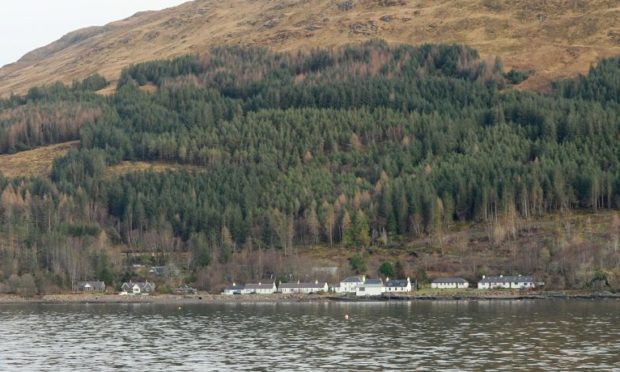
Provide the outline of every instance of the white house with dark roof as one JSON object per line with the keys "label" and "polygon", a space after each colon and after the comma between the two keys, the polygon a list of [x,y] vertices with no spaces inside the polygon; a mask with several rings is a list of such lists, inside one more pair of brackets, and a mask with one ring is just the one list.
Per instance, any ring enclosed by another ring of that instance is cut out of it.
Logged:
{"label": "white house with dark roof", "polygon": [[463,278],[457,277],[450,277],[446,278],[438,278],[432,281],[431,288],[436,289],[465,289],[469,287],[469,282]]}
{"label": "white house with dark roof", "polygon": [[74,288],[74,290],[82,292],[105,292],[106,286],[104,282],[102,281],[81,281],[77,283],[77,284]]}
{"label": "white house with dark roof", "polygon": [[530,289],[535,288],[536,284],[532,276],[524,276],[520,275],[514,276],[487,276],[489,277],[483,275],[482,280],[479,281],[478,286],[479,289]]}
{"label": "white house with dark roof", "polygon": [[148,295],[154,292],[156,287],[154,283],[146,281],[144,282],[135,282],[129,281],[131,282],[126,282],[121,286],[121,290],[127,294],[140,295]]}
{"label": "white house with dark roof", "polygon": [[386,283],[383,290],[385,294],[386,293],[410,292],[411,292],[412,288],[412,284],[411,283],[410,278],[405,279],[393,280],[386,278]]}
{"label": "white house with dark roof", "polygon": [[298,281],[299,282],[293,283],[280,283],[278,287],[278,291],[283,294],[290,294],[301,293],[306,294],[323,292],[327,292],[329,288],[327,282],[320,282],[316,279],[315,282],[302,283]]}
{"label": "white house with dark roof", "polygon": [[339,286],[333,287],[334,292],[341,293],[356,293],[356,289],[363,284],[366,278],[363,274],[362,276],[350,276],[346,278],[339,283]]}
{"label": "white house with dark roof", "polygon": [[383,280],[379,279],[365,279],[363,283],[355,289],[356,296],[381,296],[384,290]]}
{"label": "white house with dark roof", "polygon": [[256,284],[246,284],[244,290],[241,292],[244,294],[271,294],[275,293],[277,289],[275,283],[275,282],[270,283],[266,284],[260,282]]}

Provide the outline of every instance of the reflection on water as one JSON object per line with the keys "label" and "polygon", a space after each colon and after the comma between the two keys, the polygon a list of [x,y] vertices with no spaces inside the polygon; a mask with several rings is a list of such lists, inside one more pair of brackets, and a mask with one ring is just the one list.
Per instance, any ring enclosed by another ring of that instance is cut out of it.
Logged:
{"label": "reflection on water", "polygon": [[[0,370],[162,370],[175,371],[264,369],[306,370],[329,369],[345,370],[442,369],[473,370],[557,369],[570,370],[578,367],[595,370],[608,370],[620,367],[620,301],[439,301],[435,302],[387,303],[250,304],[176,306],[142,304],[40,305],[0,305]],[[344,321],[344,314],[350,314],[350,320]]]}

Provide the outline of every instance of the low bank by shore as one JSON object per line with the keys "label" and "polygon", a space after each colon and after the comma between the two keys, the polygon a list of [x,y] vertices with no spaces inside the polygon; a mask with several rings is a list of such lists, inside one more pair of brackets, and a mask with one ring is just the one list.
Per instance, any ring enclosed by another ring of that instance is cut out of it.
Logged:
{"label": "low bank by shore", "polygon": [[311,303],[332,301],[333,302],[345,302],[432,301],[461,301],[512,300],[559,300],[580,299],[584,300],[605,299],[620,300],[620,294],[607,292],[566,291],[559,292],[545,291],[530,292],[516,291],[485,291],[435,292],[429,292],[421,291],[407,294],[394,295],[387,297],[372,297],[338,296],[331,294],[304,294],[284,295],[280,294],[264,295],[239,295],[233,296],[202,293],[190,296],[172,295],[124,296],[113,294],[57,294],[28,297],[22,297],[14,295],[0,295],[0,305],[5,304],[99,304],[110,303],[121,304],[125,303],[132,304],[168,304],[172,305],[195,304],[225,304],[248,303]]}

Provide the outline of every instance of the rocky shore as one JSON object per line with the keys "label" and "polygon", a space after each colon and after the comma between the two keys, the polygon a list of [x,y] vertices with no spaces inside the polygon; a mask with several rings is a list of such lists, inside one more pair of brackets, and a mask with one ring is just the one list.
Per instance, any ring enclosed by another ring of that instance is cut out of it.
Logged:
{"label": "rocky shore", "polygon": [[422,293],[415,292],[410,294],[394,295],[388,297],[362,298],[351,296],[338,296],[327,294],[322,295],[316,294],[308,295],[304,294],[286,295],[279,294],[267,295],[245,295],[231,296],[202,293],[190,296],[172,295],[130,296],[122,296],[114,294],[56,294],[36,296],[27,298],[14,295],[0,295],[0,305],[5,304],[81,304],[114,303],[122,304],[127,303],[162,304],[225,304],[248,303],[304,303],[332,301],[337,302],[416,301],[460,301],[511,300],[574,300],[620,299],[620,294],[608,292],[592,292],[576,291],[554,292],[548,291],[542,292],[498,291],[487,292],[471,291],[463,291],[455,293],[427,293]]}
{"label": "rocky shore", "polygon": [[92,294],[57,294],[27,297],[23,297],[12,295],[0,295],[0,305],[5,304],[80,304],[115,303],[121,304],[126,303],[161,304],[223,304],[246,303],[275,303],[298,302],[309,302],[326,301],[328,296],[320,295],[252,295],[234,296],[216,295],[204,293],[189,296],[177,295],[165,295],[134,296],[128,295],[124,296],[113,294]]}

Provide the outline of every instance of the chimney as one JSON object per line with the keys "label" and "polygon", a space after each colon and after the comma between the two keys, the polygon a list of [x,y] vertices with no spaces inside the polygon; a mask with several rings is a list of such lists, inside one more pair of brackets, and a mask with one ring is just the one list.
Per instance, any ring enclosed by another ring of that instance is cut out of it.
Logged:
{"label": "chimney", "polygon": [[484,275],[482,275],[482,279],[485,279],[487,277]]}
{"label": "chimney", "polygon": [[298,279],[297,284],[300,284],[300,281]]}
{"label": "chimney", "polygon": [[234,286],[236,286],[236,283],[234,282],[231,284]]}
{"label": "chimney", "polygon": [[365,282],[366,278],[366,276],[364,275],[362,275],[362,281]]}
{"label": "chimney", "polygon": [[315,285],[318,285],[318,279],[315,279]]}
{"label": "chimney", "polygon": [[503,274],[500,274],[500,278],[503,278]]}
{"label": "chimney", "polygon": [[259,281],[258,285],[262,285],[263,284]]}
{"label": "chimney", "polygon": [[389,277],[386,277],[386,282],[389,282]]}

